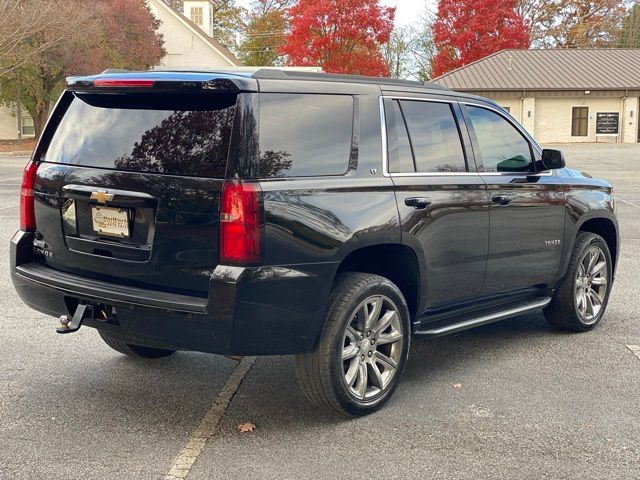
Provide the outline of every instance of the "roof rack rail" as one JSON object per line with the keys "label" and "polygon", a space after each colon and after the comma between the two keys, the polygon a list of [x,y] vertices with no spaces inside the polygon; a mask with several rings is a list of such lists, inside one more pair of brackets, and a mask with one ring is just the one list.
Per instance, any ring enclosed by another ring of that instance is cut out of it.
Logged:
{"label": "roof rack rail", "polygon": [[107,69],[100,73],[103,74],[108,74],[125,73],[129,73],[133,72],[132,70],[124,69]]}
{"label": "roof rack rail", "polygon": [[426,87],[438,89],[446,89],[439,85],[428,82],[387,78],[366,76],[339,74],[334,74],[289,70],[267,69],[259,69],[251,75],[257,79],[275,79],[306,80],[316,80],[340,82],[345,82],[368,83],[380,85]]}

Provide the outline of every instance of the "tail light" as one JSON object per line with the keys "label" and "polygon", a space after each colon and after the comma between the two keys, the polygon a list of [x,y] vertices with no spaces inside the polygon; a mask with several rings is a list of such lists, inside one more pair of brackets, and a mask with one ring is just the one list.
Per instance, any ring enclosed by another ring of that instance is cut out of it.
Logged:
{"label": "tail light", "polygon": [[220,262],[236,264],[255,264],[261,259],[261,229],[259,195],[260,188],[257,184],[249,183],[243,183],[239,181],[224,181],[222,192],[220,210]]}
{"label": "tail light", "polygon": [[35,231],[36,227],[34,200],[34,190],[36,179],[38,164],[32,161],[30,161],[24,169],[20,195],[20,229],[24,231]]}
{"label": "tail light", "polygon": [[133,79],[129,78],[125,79],[111,78],[96,78],[93,83],[95,87],[111,87],[120,88],[124,87],[129,88],[149,88],[154,86],[155,82],[154,80],[144,79]]}

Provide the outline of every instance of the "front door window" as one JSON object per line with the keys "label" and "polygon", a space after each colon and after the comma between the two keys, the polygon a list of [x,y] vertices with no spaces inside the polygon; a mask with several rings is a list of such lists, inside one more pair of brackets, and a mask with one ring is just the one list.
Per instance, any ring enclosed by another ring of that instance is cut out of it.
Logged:
{"label": "front door window", "polygon": [[530,145],[526,138],[510,123],[502,116],[490,110],[481,107],[467,106],[469,117],[477,140],[479,151],[475,153],[478,164],[478,170],[482,172],[533,172],[533,165]]}

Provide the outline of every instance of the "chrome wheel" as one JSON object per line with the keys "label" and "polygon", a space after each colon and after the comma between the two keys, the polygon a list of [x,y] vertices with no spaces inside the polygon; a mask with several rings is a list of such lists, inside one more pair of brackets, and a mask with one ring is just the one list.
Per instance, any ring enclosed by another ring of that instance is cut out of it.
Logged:
{"label": "chrome wheel", "polygon": [[383,392],[391,383],[396,374],[401,358],[404,339],[403,325],[398,308],[392,300],[385,296],[378,295],[367,298],[355,309],[351,316],[343,338],[342,360],[345,383],[350,393],[359,400],[369,399]]}
{"label": "chrome wheel", "polygon": [[578,313],[583,321],[588,324],[596,321],[604,303],[606,297],[608,285],[608,270],[606,256],[602,249],[597,246],[593,246],[586,251],[579,264],[575,286],[575,303]]}

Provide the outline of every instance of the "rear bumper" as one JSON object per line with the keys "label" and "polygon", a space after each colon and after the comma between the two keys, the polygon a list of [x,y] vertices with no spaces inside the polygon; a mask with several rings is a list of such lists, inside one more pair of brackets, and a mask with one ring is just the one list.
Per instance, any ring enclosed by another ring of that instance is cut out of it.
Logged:
{"label": "rear bumper", "polygon": [[109,283],[54,270],[34,260],[32,250],[33,234],[18,231],[11,241],[11,275],[14,286],[21,299],[31,308],[52,316],[71,315],[78,303],[99,304],[117,308],[117,319],[104,322],[87,318],[85,325],[107,331],[112,335],[137,344],[160,348],[191,350],[232,355],[260,355],[301,353],[312,350],[322,327],[331,281],[338,265],[332,263],[304,265],[248,268],[219,265],[211,275],[207,299]]}

